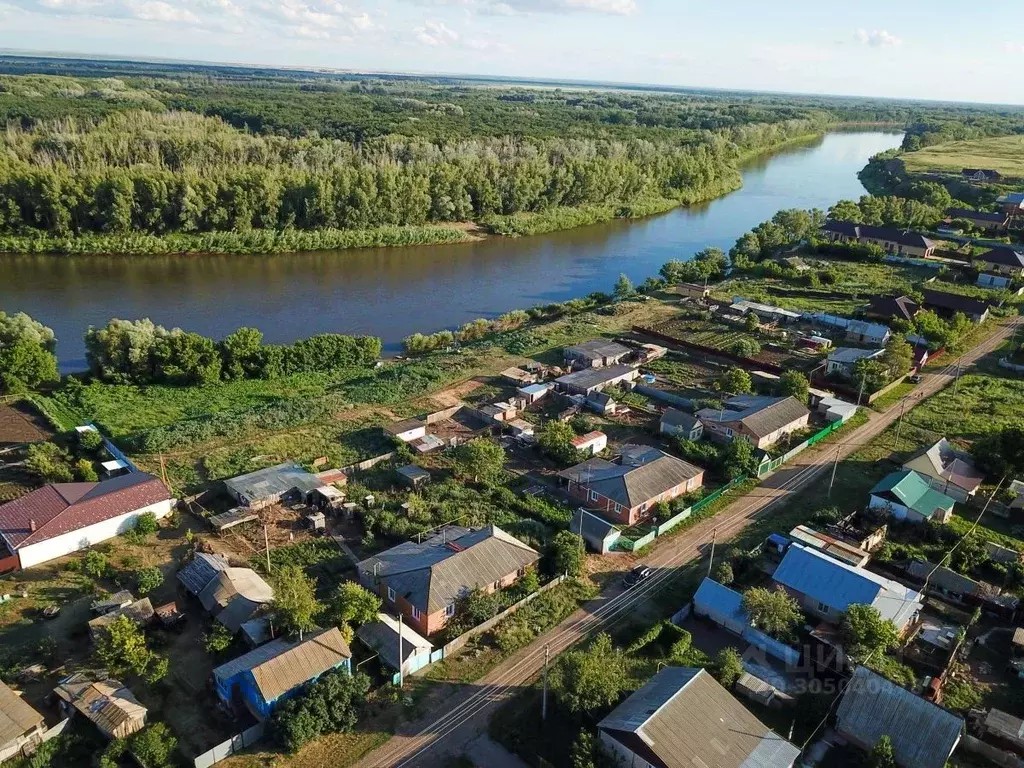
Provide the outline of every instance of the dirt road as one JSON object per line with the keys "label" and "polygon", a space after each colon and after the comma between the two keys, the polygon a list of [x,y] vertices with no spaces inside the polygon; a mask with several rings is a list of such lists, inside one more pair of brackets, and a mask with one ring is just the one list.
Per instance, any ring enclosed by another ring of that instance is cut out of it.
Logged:
{"label": "dirt road", "polygon": [[[479,680],[460,689],[427,717],[405,726],[398,735],[356,764],[358,768],[421,768],[442,765],[446,756],[461,755],[468,745],[484,731],[493,712],[541,673],[547,647],[552,657],[625,616],[657,592],[671,577],[674,569],[698,557],[714,537],[719,542],[727,541],[780,501],[816,482],[828,482],[834,462],[850,455],[893,424],[904,409],[908,411],[924,399],[951,383],[958,372],[956,362],[936,372],[925,374],[917,390],[882,413],[871,412],[869,422],[845,436],[845,441],[828,443],[801,453],[792,463],[774,473],[750,493],[723,509],[719,514],[659,546],[644,562],[656,570],[654,575],[631,590],[623,591],[619,580],[563,622],[504,661]],[[994,349],[1011,333],[1010,327],[1005,326],[961,358],[961,373]]]}

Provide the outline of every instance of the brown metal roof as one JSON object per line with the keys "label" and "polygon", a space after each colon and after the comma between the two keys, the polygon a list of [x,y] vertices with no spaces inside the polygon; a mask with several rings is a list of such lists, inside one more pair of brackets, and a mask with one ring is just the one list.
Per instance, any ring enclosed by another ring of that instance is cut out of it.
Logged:
{"label": "brown metal roof", "polygon": [[336,667],[351,656],[350,648],[337,627],[308,636],[305,640],[274,657],[252,668],[251,672],[258,688],[266,702],[272,702],[282,695]]}
{"label": "brown metal roof", "polygon": [[14,741],[44,724],[44,718],[29,705],[17,694],[0,681],[0,748]]}
{"label": "brown metal roof", "polygon": [[95,483],[59,483],[47,485],[0,507],[0,534],[11,549],[15,550],[99,523],[171,498],[170,492],[158,477],[141,472],[135,472]]}
{"label": "brown metal roof", "polygon": [[107,736],[113,738],[123,738],[144,728],[147,710],[123,684],[116,680],[110,679],[94,681],[79,672],[62,681],[54,691],[58,697],[71,704],[83,715],[92,722]]}

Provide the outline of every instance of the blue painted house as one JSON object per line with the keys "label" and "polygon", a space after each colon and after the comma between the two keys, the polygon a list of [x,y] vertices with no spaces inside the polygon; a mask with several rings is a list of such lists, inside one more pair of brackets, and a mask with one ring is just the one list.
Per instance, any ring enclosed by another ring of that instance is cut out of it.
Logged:
{"label": "blue painted house", "polygon": [[305,684],[314,681],[326,672],[343,668],[351,673],[351,650],[337,627],[306,636],[301,642],[282,638],[275,640],[215,669],[213,673],[217,696],[229,707],[242,703],[260,720],[268,718],[278,703],[298,693]]}

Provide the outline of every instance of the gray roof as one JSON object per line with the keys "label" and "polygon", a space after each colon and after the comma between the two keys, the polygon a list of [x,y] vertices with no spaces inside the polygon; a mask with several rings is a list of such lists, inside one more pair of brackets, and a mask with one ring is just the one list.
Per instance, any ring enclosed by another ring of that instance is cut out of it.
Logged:
{"label": "gray roof", "polygon": [[862,604],[874,606],[884,619],[891,620],[901,629],[921,607],[921,595],[898,582],[887,579],[864,569],[841,562],[817,550],[794,542],[773,575],[776,582],[843,612],[852,604]]}
{"label": "gray roof", "polygon": [[285,637],[281,637],[252,650],[214,669],[213,674],[214,678],[220,682],[224,682],[282,653],[292,647],[293,643]]}
{"label": "gray roof", "polygon": [[396,472],[401,475],[411,480],[414,480],[425,477],[429,479],[431,476],[428,471],[414,464],[410,464],[397,468]]}
{"label": "gray roof", "polygon": [[229,563],[227,559],[219,555],[203,553],[197,553],[192,561],[178,572],[177,578],[191,594],[199,596],[208,585],[216,578],[217,574],[229,568]]}
{"label": "gray roof", "polygon": [[882,354],[885,351],[881,349],[865,349],[846,347],[839,347],[830,352],[827,357],[828,362],[835,362],[845,364],[852,364],[863,358],[873,358]]}
{"label": "gray roof", "polygon": [[216,619],[232,632],[237,632],[262,606],[270,603],[273,598],[273,588],[254,571],[248,568],[228,568],[216,574],[214,578],[200,594],[199,598],[206,610],[216,614]]}
{"label": "gray roof", "polygon": [[663,413],[660,424],[681,427],[687,431],[691,430],[700,420],[695,415],[673,408],[669,408]]}
{"label": "gray roof", "polygon": [[[375,650],[386,665],[395,670],[399,669],[399,622],[387,614],[379,613],[377,621],[365,623],[356,630],[356,636],[369,647]],[[425,652],[430,652],[433,648],[432,644],[406,623],[401,628],[402,663],[412,656]]]}
{"label": "gray roof", "polygon": [[910,577],[923,582],[927,579],[930,586],[942,589],[951,594],[968,595],[980,594],[985,591],[978,582],[954,571],[944,566],[938,566],[927,561],[915,560],[907,568],[907,572]]}
{"label": "gray roof", "polygon": [[301,492],[308,493],[323,485],[321,479],[292,463],[283,463],[223,481],[231,494],[254,500],[276,497],[289,493],[293,489],[297,489]]}
{"label": "gray roof", "polygon": [[625,376],[631,372],[636,372],[633,367],[623,364],[619,364],[600,368],[586,369],[569,374],[556,379],[556,383],[562,385],[569,385],[584,389],[602,385]]}
{"label": "gray roof", "polygon": [[29,705],[17,694],[0,680],[0,750],[7,744],[15,741],[27,733],[40,727],[44,726],[44,718]]}
{"label": "gray roof", "polygon": [[798,748],[773,732],[732,696],[704,669],[665,667],[601,721],[598,727],[649,763],[662,768],[692,768],[696,766],[713,766],[717,768],[790,768],[800,753]]}
{"label": "gray roof", "polygon": [[741,423],[757,437],[763,437],[787,426],[800,419],[810,415],[810,410],[793,397],[778,398],[755,396],[734,397],[726,402],[726,408],[722,410],[711,408],[703,409],[696,414],[702,422]]}
{"label": "gray roof", "polygon": [[977,260],[989,263],[1017,268],[1024,269],[1024,250],[1004,246],[1002,247],[993,248],[977,257]]}
{"label": "gray roof", "polygon": [[598,339],[565,348],[564,352],[567,357],[571,355],[588,359],[614,358],[623,356],[631,353],[632,349],[613,341],[602,339]]}
{"label": "gray roof", "polygon": [[616,525],[601,517],[579,508],[574,514],[569,525],[569,531],[574,534],[580,535],[586,540],[594,543],[596,549],[597,544],[602,543],[617,529]]}
{"label": "gray roof", "polygon": [[493,524],[476,530],[453,526],[421,543],[406,542],[359,563],[358,570],[365,578],[381,580],[420,610],[432,614],[446,607],[466,592],[495,582],[539,560],[539,553]]}
{"label": "gray roof", "polygon": [[422,427],[426,426],[425,422],[416,418],[409,418],[386,425],[382,428],[391,435],[396,435]]}
{"label": "gray roof", "polygon": [[942,768],[960,740],[964,721],[947,710],[922,698],[863,667],[858,667],[845,691],[837,712],[837,730],[841,733],[851,736],[863,745],[873,746],[884,734],[890,737],[897,762],[906,768]]}
{"label": "gray roof", "polygon": [[[644,446],[636,461],[628,461],[624,455],[618,464],[598,459],[591,459],[562,472],[560,476],[575,482],[629,508],[637,507],[701,474],[704,470],[694,465],[655,449]],[[627,452],[631,446],[626,446],[623,450]]]}

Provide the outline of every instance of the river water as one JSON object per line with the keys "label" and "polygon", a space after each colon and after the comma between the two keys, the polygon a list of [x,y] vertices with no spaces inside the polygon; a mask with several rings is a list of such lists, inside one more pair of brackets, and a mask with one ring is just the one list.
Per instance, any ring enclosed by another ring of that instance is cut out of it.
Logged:
{"label": "river water", "polygon": [[320,332],[362,333],[382,336],[386,352],[398,351],[402,338],[416,331],[430,332],[481,317],[494,317],[508,310],[577,297],[596,290],[611,291],[620,272],[638,283],[670,259],[685,259],[706,246],[728,249],[740,235],[782,208],[826,208],[840,198],[857,198],[865,192],[856,175],[872,154],[899,145],[901,134],[884,132],[839,133],[753,161],[743,169],[744,188],[712,202],[637,221],[620,221],[529,238],[491,238],[468,244],[354,250],[286,255],[110,257],[0,256],[0,309],[9,312],[25,311],[55,330],[62,370],[84,368],[83,332],[90,324],[103,325],[112,317],[131,319],[147,317],[168,327],[177,326],[218,338],[243,325],[261,328],[268,342],[285,343]]}

